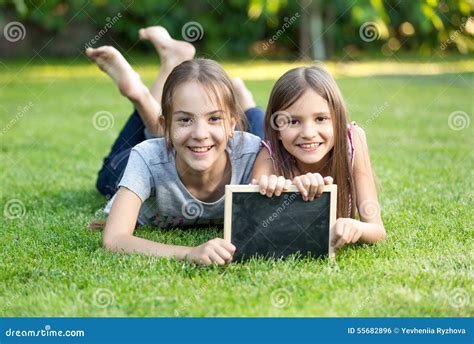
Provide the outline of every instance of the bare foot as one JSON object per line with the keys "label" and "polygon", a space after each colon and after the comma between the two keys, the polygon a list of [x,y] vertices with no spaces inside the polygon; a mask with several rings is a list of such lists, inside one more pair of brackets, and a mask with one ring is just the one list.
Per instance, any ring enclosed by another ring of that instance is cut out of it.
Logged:
{"label": "bare foot", "polygon": [[121,94],[133,101],[138,100],[144,93],[144,88],[146,88],[142,82],[138,74],[133,69],[120,52],[113,47],[109,46],[104,46],[97,48],[86,48],[86,55],[97,64],[100,69],[111,77],[115,82],[120,90]]}
{"label": "bare foot", "polygon": [[171,70],[176,66],[185,61],[193,59],[195,54],[195,49],[193,45],[188,42],[173,39],[165,28],[161,26],[154,26],[139,30],[139,36],[141,40],[149,40],[154,46],[160,56],[162,66]]}
{"label": "bare foot", "polygon": [[238,102],[244,111],[248,110],[250,108],[256,107],[256,104],[253,98],[252,94],[247,88],[241,78],[234,78],[233,77],[232,82],[234,89]]}

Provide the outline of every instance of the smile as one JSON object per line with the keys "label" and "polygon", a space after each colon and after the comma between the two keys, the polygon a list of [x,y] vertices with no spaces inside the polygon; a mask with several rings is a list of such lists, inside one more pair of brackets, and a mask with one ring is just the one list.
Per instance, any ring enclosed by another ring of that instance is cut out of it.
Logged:
{"label": "smile", "polygon": [[189,149],[194,153],[205,153],[212,149],[215,146],[213,145],[209,146],[205,146],[195,147],[188,146],[188,150]]}
{"label": "smile", "polygon": [[298,144],[297,146],[301,148],[303,150],[307,152],[312,152],[314,151],[323,144],[321,142],[319,143],[312,143]]}

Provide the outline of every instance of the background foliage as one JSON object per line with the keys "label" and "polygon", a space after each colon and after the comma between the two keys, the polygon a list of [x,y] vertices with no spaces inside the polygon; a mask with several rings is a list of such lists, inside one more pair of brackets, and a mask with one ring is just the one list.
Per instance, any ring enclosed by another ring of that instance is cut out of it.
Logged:
{"label": "background foliage", "polygon": [[[467,20],[472,14],[474,3],[469,0],[419,0],[411,1],[389,0],[362,0],[358,1],[344,0],[300,0],[296,1],[278,0],[218,0],[198,1],[154,0],[132,1],[93,0],[86,2],[79,0],[16,0],[12,1],[0,0],[0,23],[2,27],[11,20],[18,20],[26,26],[28,34],[23,49],[20,43],[3,50],[0,55],[27,55],[35,46],[42,47],[45,41],[53,36],[63,36],[63,43],[48,47],[45,51],[51,55],[73,55],[118,13],[123,15],[98,43],[119,45],[128,48],[135,45],[138,29],[152,25],[164,25],[174,37],[180,38],[183,25],[191,20],[200,23],[204,32],[203,38],[195,43],[199,51],[206,55],[223,58],[258,55],[291,58],[296,58],[308,55],[301,51],[305,39],[315,40],[312,24],[320,18],[322,24],[320,32],[328,58],[340,55],[355,57],[362,51],[381,53],[388,56],[400,50],[429,54],[435,51],[452,51],[466,54],[474,50],[473,36],[474,22]],[[366,22],[376,22],[379,36],[375,42],[366,42],[360,39],[359,28]],[[263,50],[261,46],[276,33],[295,13],[301,14],[301,18],[288,28],[270,49]],[[152,48],[141,45],[133,48],[140,50]],[[443,46],[451,36],[453,42]]]}

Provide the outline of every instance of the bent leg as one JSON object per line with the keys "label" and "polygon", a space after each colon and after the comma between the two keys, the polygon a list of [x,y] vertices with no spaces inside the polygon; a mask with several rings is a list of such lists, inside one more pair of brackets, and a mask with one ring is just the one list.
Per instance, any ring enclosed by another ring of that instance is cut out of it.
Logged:
{"label": "bent leg", "polygon": [[119,183],[127,164],[131,149],[136,145],[140,143],[146,139],[144,132],[145,126],[137,111],[135,110],[130,117],[113,145],[108,155],[103,161],[103,165],[100,171],[99,170],[96,186],[100,193],[109,198],[115,194],[118,183]]}
{"label": "bent leg", "polygon": [[153,26],[139,30],[139,36],[141,40],[148,40],[153,44],[160,58],[160,69],[158,75],[150,89],[150,92],[157,101],[161,104],[162,93],[165,82],[172,70],[178,65],[185,61],[193,59],[195,54],[195,48],[190,42],[176,40],[172,38],[164,27],[160,26]]}
{"label": "bent leg", "polygon": [[117,85],[121,93],[131,101],[141,117],[144,124],[150,133],[157,136],[163,135],[163,130],[160,126],[159,121],[161,114],[161,106],[151,94],[148,88],[144,85],[139,76],[133,69],[123,56],[114,48],[110,46],[104,46],[97,48],[88,48],[86,51],[87,56],[95,62],[99,68],[111,77]]}
{"label": "bent leg", "polygon": [[265,115],[263,110],[257,106],[253,98],[252,93],[248,90],[241,78],[233,78],[232,82],[237,99],[240,106],[245,112],[246,117],[249,125],[248,131],[253,134],[260,137],[262,139],[264,139],[264,123]]}
{"label": "bent leg", "polygon": [[265,114],[263,110],[259,107],[253,107],[246,110],[245,109],[245,113],[249,126],[248,131],[253,134],[260,137],[263,140],[265,137],[264,124]]}

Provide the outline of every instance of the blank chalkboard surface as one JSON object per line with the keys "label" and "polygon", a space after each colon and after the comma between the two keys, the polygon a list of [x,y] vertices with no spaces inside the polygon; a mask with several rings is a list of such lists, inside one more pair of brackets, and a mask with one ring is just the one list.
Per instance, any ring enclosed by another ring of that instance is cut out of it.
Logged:
{"label": "blank chalkboard surface", "polygon": [[238,261],[245,260],[254,256],[261,256],[275,259],[285,257],[291,254],[298,253],[304,256],[310,253],[312,257],[328,256],[334,258],[334,248],[330,245],[331,239],[331,229],[335,223],[336,215],[337,185],[326,185],[322,195],[310,202],[305,202],[294,185],[287,192],[283,192],[281,196],[269,198],[260,194],[258,186],[252,185],[227,185],[225,195],[224,239],[232,242],[237,248],[233,260]]}

